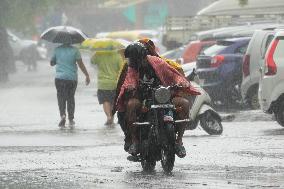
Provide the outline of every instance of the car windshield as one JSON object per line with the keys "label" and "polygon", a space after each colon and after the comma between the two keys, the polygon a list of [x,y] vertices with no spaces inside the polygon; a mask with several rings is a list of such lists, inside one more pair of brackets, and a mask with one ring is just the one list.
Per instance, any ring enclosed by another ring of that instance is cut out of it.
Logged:
{"label": "car windshield", "polygon": [[224,49],[229,46],[233,44],[235,42],[229,41],[218,41],[217,44],[214,45],[208,48],[203,51],[203,55],[212,56],[213,56],[217,54]]}
{"label": "car windshield", "polygon": [[180,48],[170,51],[167,52],[162,55],[162,57],[169,59],[176,59],[181,57],[183,52],[183,48]]}
{"label": "car windshield", "polygon": [[214,45],[210,47],[203,51],[203,55],[211,56],[215,55],[219,52],[227,47],[228,46],[222,45],[216,45],[218,44]]}
{"label": "car windshield", "polygon": [[208,49],[210,47],[214,45],[211,44],[207,44],[203,46],[203,48],[202,46],[200,51],[199,54],[204,54],[204,51]]}

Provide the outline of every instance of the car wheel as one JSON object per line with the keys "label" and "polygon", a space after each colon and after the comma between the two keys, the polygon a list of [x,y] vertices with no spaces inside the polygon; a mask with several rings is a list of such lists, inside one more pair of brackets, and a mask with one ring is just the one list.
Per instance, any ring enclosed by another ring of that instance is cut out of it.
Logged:
{"label": "car wheel", "polygon": [[277,111],[274,113],[275,115],[276,120],[278,123],[279,124],[283,127],[284,127],[284,106],[283,108],[284,104],[283,102],[281,103],[280,104],[280,105]]}
{"label": "car wheel", "polygon": [[250,108],[254,110],[257,109],[261,108],[260,107],[259,101],[258,99],[258,95],[257,91],[255,91],[251,93],[248,98],[248,103]]}

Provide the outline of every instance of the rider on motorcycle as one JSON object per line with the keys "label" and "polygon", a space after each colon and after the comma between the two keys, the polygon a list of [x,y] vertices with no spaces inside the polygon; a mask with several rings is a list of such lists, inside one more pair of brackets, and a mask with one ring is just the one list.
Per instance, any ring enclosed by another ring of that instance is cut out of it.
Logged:
{"label": "rider on motorcycle", "polygon": [[156,47],[153,41],[147,38],[143,38],[143,39],[138,40],[138,42],[142,43],[146,48],[148,51],[150,55],[155,56],[156,56],[163,59],[165,61],[172,67],[174,68],[183,75],[184,75],[184,72],[180,64],[172,60],[168,59],[165,58],[160,56],[156,51]]}
{"label": "rider on motorcycle", "polygon": [[[125,57],[128,61],[128,67],[126,73],[122,76],[120,78],[118,90],[118,96],[116,100],[114,111],[125,112],[125,117],[126,125],[123,129],[126,134],[126,144],[132,144],[124,148],[131,154],[135,155],[139,153],[139,141],[137,135],[137,129],[134,123],[139,115],[142,107],[141,90],[139,87],[139,80],[150,80],[154,82],[156,86],[161,85],[165,86],[176,85],[182,86],[183,88],[175,91],[172,101],[175,106],[181,110],[177,112],[178,119],[187,119],[189,115],[190,102],[183,96],[186,95],[197,95],[200,93],[195,90],[181,73],[171,66],[163,59],[146,48],[144,44],[137,42],[129,45],[125,50]],[[182,139],[186,124],[184,123],[177,126],[177,135],[175,149],[177,156],[181,158],[186,157],[186,151],[183,145]]]}

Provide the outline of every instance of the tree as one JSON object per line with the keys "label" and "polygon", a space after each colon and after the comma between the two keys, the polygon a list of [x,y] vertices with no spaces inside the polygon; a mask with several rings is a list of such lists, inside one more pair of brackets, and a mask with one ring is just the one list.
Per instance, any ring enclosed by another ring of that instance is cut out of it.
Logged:
{"label": "tree", "polygon": [[68,4],[72,4],[81,1],[71,0],[59,0],[61,1],[55,0],[0,0],[0,25],[28,33],[35,33],[36,31],[35,19],[40,16],[46,16],[48,13],[50,11],[56,7],[63,7],[67,5]]}

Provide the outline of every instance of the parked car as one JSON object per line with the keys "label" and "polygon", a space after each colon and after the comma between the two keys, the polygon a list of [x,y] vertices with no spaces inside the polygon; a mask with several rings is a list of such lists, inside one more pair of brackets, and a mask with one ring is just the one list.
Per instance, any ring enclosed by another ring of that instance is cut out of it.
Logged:
{"label": "parked car", "polygon": [[37,46],[37,41],[20,39],[20,38],[10,31],[8,29],[8,32],[9,42],[13,50],[14,55],[16,59],[21,61],[27,65],[28,67],[28,69],[36,69],[36,63],[40,58],[45,58],[43,57],[42,57],[44,52],[43,53],[42,48]]}
{"label": "parked car", "polygon": [[186,47],[182,46],[181,47],[168,51],[162,54],[161,56],[165,58],[173,60],[181,64],[183,64],[183,59],[181,58],[185,48]]}
{"label": "parked car", "polygon": [[161,55],[166,58],[171,59],[180,63],[180,64],[184,64],[193,63],[195,64],[197,56],[203,53],[204,50],[213,45],[217,42],[215,41],[202,41],[196,40],[198,41],[192,41],[187,44],[189,45],[184,46],[165,52],[165,53]]}
{"label": "parked car", "polygon": [[253,35],[248,46],[243,62],[243,77],[241,87],[241,92],[243,100],[248,104],[251,109],[256,109],[260,108],[259,102],[258,99],[258,93],[260,74],[261,76],[259,69],[260,69],[260,65],[263,64],[265,54],[268,47],[278,29],[282,27],[280,25],[276,27],[270,27],[260,30],[256,30]]}
{"label": "parked car", "polygon": [[202,54],[204,51],[204,50],[213,45],[217,42],[215,41],[202,41],[199,40],[195,41],[191,41],[185,48],[184,52],[182,54],[183,62],[186,63],[195,62],[198,55]]}
{"label": "parked car", "polygon": [[284,76],[283,78],[284,72],[284,31],[281,31],[276,33],[276,34],[268,48],[268,49],[265,55],[265,63],[261,67],[261,75],[259,85],[259,97],[261,108],[266,113],[274,114],[277,122],[284,127]]}
{"label": "parked car", "polygon": [[13,49],[14,55],[18,60],[23,60],[26,52],[34,51],[37,52],[36,48],[37,44],[37,42],[32,40],[25,40],[21,39],[13,33],[10,31],[8,31],[9,41],[9,42]]}
{"label": "parked car", "polygon": [[162,32],[158,30],[126,30],[122,31],[118,31],[97,33],[95,38],[109,38],[120,39],[124,39],[131,42],[144,38],[148,38],[152,40],[157,48],[156,50],[160,53],[164,53],[166,50],[166,49],[162,44],[162,38],[163,32]]}
{"label": "parked car", "polygon": [[197,70],[200,80],[200,84],[209,94],[215,102],[220,102],[225,105],[233,104],[237,101],[241,100],[240,88],[242,77],[242,62],[243,56],[246,51],[247,46],[250,40],[250,37],[244,37],[242,38],[235,38],[220,40],[218,40],[216,44],[206,49],[203,54],[198,56],[196,66]]}

